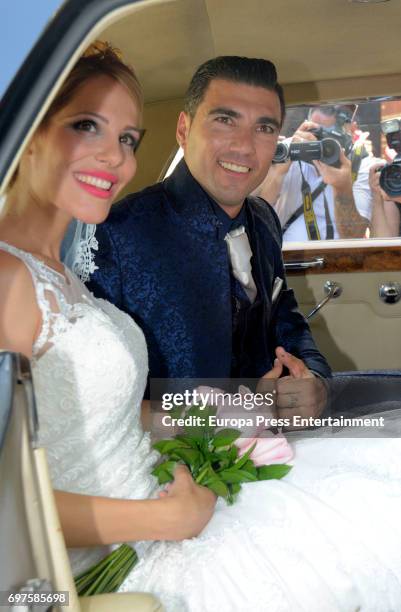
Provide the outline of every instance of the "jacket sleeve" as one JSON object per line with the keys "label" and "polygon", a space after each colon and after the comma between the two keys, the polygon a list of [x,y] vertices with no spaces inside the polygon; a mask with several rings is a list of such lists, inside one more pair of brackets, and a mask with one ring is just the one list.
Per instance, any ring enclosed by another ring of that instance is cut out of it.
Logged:
{"label": "jacket sleeve", "polygon": [[95,264],[97,268],[90,278],[87,284],[89,289],[96,297],[105,299],[122,309],[123,305],[121,269],[119,254],[113,238],[111,229],[106,222],[97,227],[95,236],[98,242],[98,250],[95,255]]}
{"label": "jacket sleeve", "polygon": [[284,279],[283,288],[276,303],[272,308],[272,314],[270,328],[276,346],[283,346],[285,350],[302,359],[310,370],[324,378],[331,377],[331,369],[323,355],[319,352],[314,341],[308,324],[305,318],[299,310],[293,290],[288,288],[282,254],[282,234],[279,220],[273,209],[269,206],[271,218],[270,228],[272,232],[275,244],[274,276]]}

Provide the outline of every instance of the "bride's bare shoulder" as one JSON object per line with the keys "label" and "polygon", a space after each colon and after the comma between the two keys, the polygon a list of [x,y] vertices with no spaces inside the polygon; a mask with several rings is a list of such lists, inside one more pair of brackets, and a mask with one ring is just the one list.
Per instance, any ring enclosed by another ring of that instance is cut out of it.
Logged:
{"label": "bride's bare shoulder", "polygon": [[32,347],[41,323],[41,316],[37,303],[35,289],[30,271],[22,260],[7,252],[0,250],[0,349],[25,353],[29,358],[32,353]]}
{"label": "bride's bare shoulder", "polygon": [[[18,257],[6,251],[0,249],[0,286],[3,290],[0,295],[0,298],[6,298],[11,293],[23,290],[27,291],[31,290],[34,296],[34,288],[31,274],[26,264]],[[8,288],[7,295],[3,292]]]}

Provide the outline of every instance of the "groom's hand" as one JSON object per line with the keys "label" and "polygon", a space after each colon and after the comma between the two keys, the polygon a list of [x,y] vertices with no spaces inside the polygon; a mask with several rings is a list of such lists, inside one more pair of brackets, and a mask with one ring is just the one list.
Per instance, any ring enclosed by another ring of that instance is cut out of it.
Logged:
{"label": "groom's hand", "polygon": [[[278,418],[288,419],[292,420],[294,416],[309,417],[318,417],[322,412],[326,404],[327,398],[327,393],[325,384],[321,379],[313,374],[302,360],[285,351],[283,347],[277,347],[275,352],[276,356],[273,369],[266,373],[262,380],[266,379],[269,380],[275,379],[277,398],[277,414]],[[283,372],[285,366],[290,374],[280,378]]]}

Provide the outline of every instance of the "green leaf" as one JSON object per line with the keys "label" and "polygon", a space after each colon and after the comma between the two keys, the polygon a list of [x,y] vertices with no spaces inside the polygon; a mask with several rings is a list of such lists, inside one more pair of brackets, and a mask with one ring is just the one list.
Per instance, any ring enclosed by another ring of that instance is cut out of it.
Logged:
{"label": "green leaf", "polygon": [[160,485],[170,482],[174,479],[174,471],[177,461],[166,461],[156,466],[152,471],[152,474],[157,478]]}
{"label": "green leaf", "polygon": [[233,466],[237,469],[242,468],[249,459],[250,456],[256,446],[256,441],[248,450]]}
{"label": "green leaf", "polygon": [[215,448],[223,447],[231,445],[234,441],[240,437],[241,433],[239,430],[233,429],[224,429],[217,432],[212,439],[212,443]]}
{"label": "green leaf", "polygon": [[174,438],[175,439],[163,440],[158,441],[153,444],[153,448],[160,452],[162,454],[166,454],[176,449],[181,448],[187,448],[188,446],[186,443],[178,439]]}
{"label": "green leaf", "polygon": [[174,470],[177,462],[175,461],[167,460],[159,464],[154,468],[152,473],[157,476],[158,471],[161,470],[165,470],[169,471],[172,475],[174,474]]}
{"label": "green leaf", "polygon": [[207,471],[206,475],[207,479],[210,479],[219,478],[213,468],[208,461],[205,465],[207,467]]}
{"label": "green leaf", "polygon": [[210,453],[209,446],[209,437],[203,434],[202,438],[199,443],[201,451],[204,454],[205,458],[205,459],[209,457]]}
{"label": "green leaf", "polygon": [[233,444],[230,449],[229,452],[229,459],[231,463],[235,463],[235,462],[238,457],[238,447],[234,444]]}
{"label": "green leaf", "polygon": [[185,446],[190,448],[199,449],[199,445],[197,441],[192,438],[187,436],[178,435],[174,437],[176,438],[175,439],[185,443]]}
{"label": "green leaf", "polygon": [[[217,447],[219,448],[214,448],[214,450],[213,452],[220,457],[228,457],[231,449],[231,445],[226,445],[228,446]],[[212,444],[213,444],[213,439],[211,440]]]}
{"label": "green leaf", "polygon": [[206,423],[200,426],[185,426],[185,432],[186,436],[197,439],[209,439],[213,434],[215,428],[209,425],[209,417],[216,414],[216,409],[212,407],[208,406],[201,410],[199,406],[191,406],[189,410],[187,411],[186,416],[199,417]]}
{"label": "green leaf", "polygon": [[258,479],[257,475],[249,471],[244,468],[241,469],[236,471],[242,476],[242,482],[256,482]]}
{"label": "green leaf", "polygon": [[240,484],[244,481],[243,477],[240,472],[240,471],[229,469],[222,471],[218,473],[220,477],[224,482],[229,484],[236,483]]}
{"label": "green leaf", "polygon": [[201,451],[195,449],[189,448],[180,448],[175,450],[171,457],[173,459],[179,460],[183,460],[183,461],[191,466],[195,466],[196,464],[200,464],[202,457]]}
{"label": "green leaf", "polygon": [[208,449],[207,456],[209,461],[212,462],[220,462],[221,458],[220,453],[215,452]]}
{"label": "green leaf", "polygon": [[235,469],[231,468],[229,469],[220,471],[218,474],[226,483],[233,483],[254,482],[258,480],[258,476],[249,471],[244,469],[245,468],[239,469]]}
{"label": "green leaf", "polygon": [[253,474],[256,478],[257,474],[257,469],[254,464],[252,460],[248,460],[243,466],[242,469]]}
{"label": "green leaf", "polygon": [[159,485],[162,485],[173,481],[173,478],[170,473],[166,470],[161,470],[157,475],[157,477]]}
{"label": "green leaf", "polygon": [[186,407],[182,406],[174,405],[172,409],[169,411],[168,412],[170,415],[172,419],[177,419],[183,416],[184,408]]}
{"label": "green leaf", "polygon": [[241,484],[239,483],[233,483],[228,485],[229,493],[229,497],[227,498],[227,502],[230,506],[231,505],[235,502],[239,492],[241,489]]}
{"label": "green leaf", "polygon": [[280,479],[286,475],[293,467],[288,465],[282,464],[273,464],[271,465],[267,465],[261,466],[257,468],[257,472],[258,480]]}
{"label": "green leaf", "polygon": [[202,408],[198,405],[193,405],[187,410],[186,414],[188,415],[195,416],[203,416],[206,414],[216,414],[216,408],[211,406],[207,405],[203,408]]}
{"label": "green leaf", "polygon": [[229,490],[227,486],[221,479],[217,478],[212,478],[214,479],[209,479],[204,482],[204,486],[206,486],[211,490],[218,496],[225,498],[229,497]]}

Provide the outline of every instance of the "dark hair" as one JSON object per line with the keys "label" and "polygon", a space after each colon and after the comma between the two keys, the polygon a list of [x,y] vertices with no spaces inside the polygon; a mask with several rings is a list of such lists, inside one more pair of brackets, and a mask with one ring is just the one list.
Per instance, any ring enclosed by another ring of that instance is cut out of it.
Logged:
{"label": "dark hair", "polygon": [[281,114],[281,122],[283,122],[285,114],[285,105],[283,91],[281,86],[277,81],[277,72],[274,64],[268,60],[257,58],[253,58],[234,56],[220,56],[209,60],[199,66],[192,78],[186,93],[184,101],[184,110],[192,118],[193,118],[199,105],[202,101],[210,82],[214,79],[222,79],[264,88],[277,93],[280,102]]}

